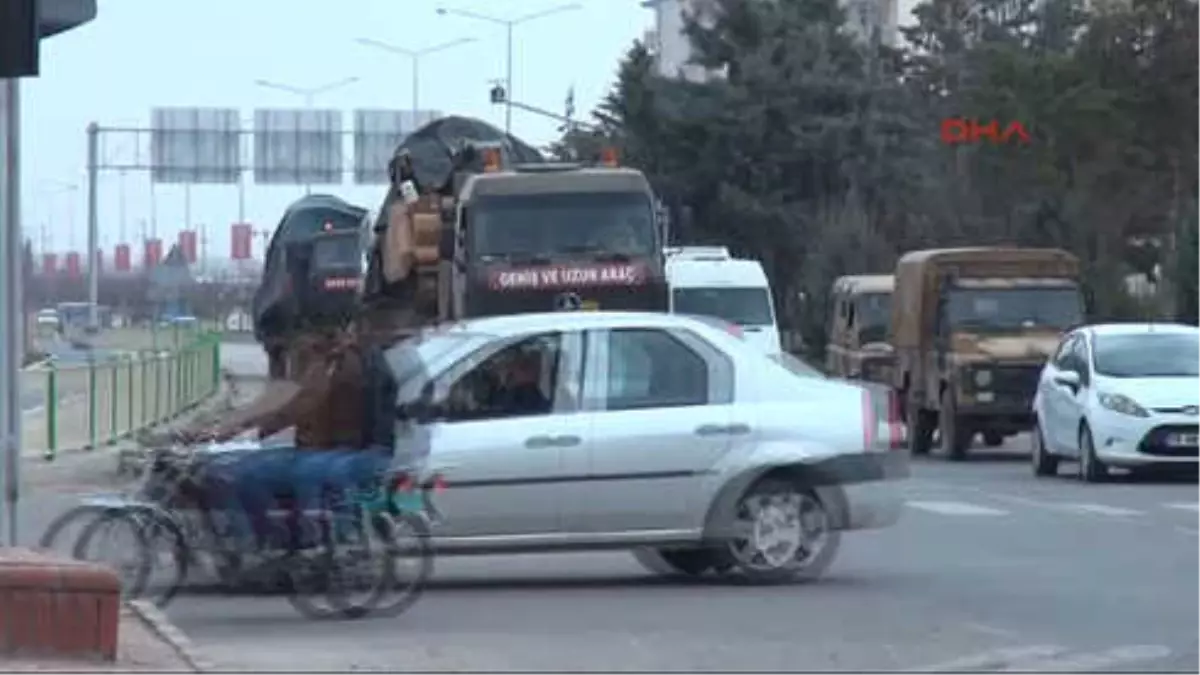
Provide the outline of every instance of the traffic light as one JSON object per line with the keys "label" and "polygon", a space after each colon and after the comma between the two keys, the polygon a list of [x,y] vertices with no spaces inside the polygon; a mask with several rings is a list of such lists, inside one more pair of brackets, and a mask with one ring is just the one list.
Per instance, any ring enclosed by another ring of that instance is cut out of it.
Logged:
{"label": "traffic light", "polygon": [[37,8],[38,0],[4,0],[0,5],[0,78],[10,78],[30,76],[36,76],[38,72],[38,39]]}
{"label": "traffic light", "polygon": [[96,0],[0,0],[0,79],[35,76],[38,72],[39,41],[77,27],[94,19],[97,13]]}

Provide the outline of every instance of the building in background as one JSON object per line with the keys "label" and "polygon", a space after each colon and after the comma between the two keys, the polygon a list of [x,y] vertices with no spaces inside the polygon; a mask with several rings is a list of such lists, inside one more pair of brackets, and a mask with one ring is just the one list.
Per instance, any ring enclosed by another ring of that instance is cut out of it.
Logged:
{"label": "building in background", "polygon": [[[654,26],[644,34],[643,41],[655,55],[659,74],[665,77],[682,77],[691,81],[703,81],[712,75],[705,69],[689,62],[691,55],[691,45],[684,31],[684,15],[692,13],[703,14],[705,4],[710,0],[643,0],[642,7],[654,11]],[[850,29],[865,40],[878,28],[881,43],[889,45],[895,45],[898,34],[899,0],[842,0]]]}

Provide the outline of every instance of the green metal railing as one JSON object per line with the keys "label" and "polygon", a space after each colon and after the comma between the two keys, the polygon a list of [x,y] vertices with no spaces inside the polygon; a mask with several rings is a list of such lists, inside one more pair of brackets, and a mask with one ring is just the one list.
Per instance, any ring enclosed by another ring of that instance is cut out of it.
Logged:
{"label": "green metal railing", "polygon": [[28,413],[23,425],[23,446],[28,450],[40,450],[45,460],[54,460],[61,450],[91,449],[114,444],[144,429],[168,421],[189,410],[217,392],[220,386],[220,334],[213,332],[202,333],[189,331],[187,335],[173,334],[168,339],[175,348],[145,349],[118,357],[63,366],[49,362],[24,374],[33,389],[43,388],[42,404]]}

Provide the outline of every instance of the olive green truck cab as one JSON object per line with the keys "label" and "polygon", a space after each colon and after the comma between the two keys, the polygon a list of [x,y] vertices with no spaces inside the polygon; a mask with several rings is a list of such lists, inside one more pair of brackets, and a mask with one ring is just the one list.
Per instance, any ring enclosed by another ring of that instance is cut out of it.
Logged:
{"label": "olive green truck cab", "polygon": [[856,275],[838,277],[831,289],[832,316],[829,325],[829,338],[826,354],[826,372],[835,377],[866,380],[891,386],[893,354],[890,342],[891,299],[894,283],[892,275]]}
{"label": "olive green truck cab", "polygon": [[1063,332],[1084,322],[1078,259],[1064,251],[1053,249],[995,248],[982,247],[910,251],[897,262],[892,305],[893,383],[899,397],[913,454],[929,453],[936,430],[950,459],[964,458],[975,435],[979,432],[989,446],[999,446],[1004,438],[1033,428],[1032,402],[1042,368]]}

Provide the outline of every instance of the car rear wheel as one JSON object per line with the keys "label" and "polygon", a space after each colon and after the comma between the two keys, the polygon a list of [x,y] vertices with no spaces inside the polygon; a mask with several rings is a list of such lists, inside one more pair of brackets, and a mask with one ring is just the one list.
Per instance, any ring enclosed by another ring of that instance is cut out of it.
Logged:
{"label": "car rear wheel", "polygon": [[1057,475],[1059,462],[1059,458],[1049,452],[1045,445],[1044,438],[1039,424],[1036,424],[1031,434],[1031,458],[1033,471],[1036,476],[1052,476]]}
{"label": "car rear wheel", "polygon": [[1085,422],[1081,427],[1079,435],[1079,445],[1080,455],[1079,474],[1081,479],[1086,482],[1093,483],[1101,482],[1108,478],[1108,468],[1096,456],[1093,438],[1089,428]]}
{"label": "car rear wheel", "polygon": [[836,556],[840,543],[840,533],[833,528],[829,512],[814,492],[793,481],[767,478],[758,482],[743,495],[735,507],[732,526],[716,561],[717,568],[727,567],[730,575],[750,583],[765,584],[813,580],[822,575]]}

